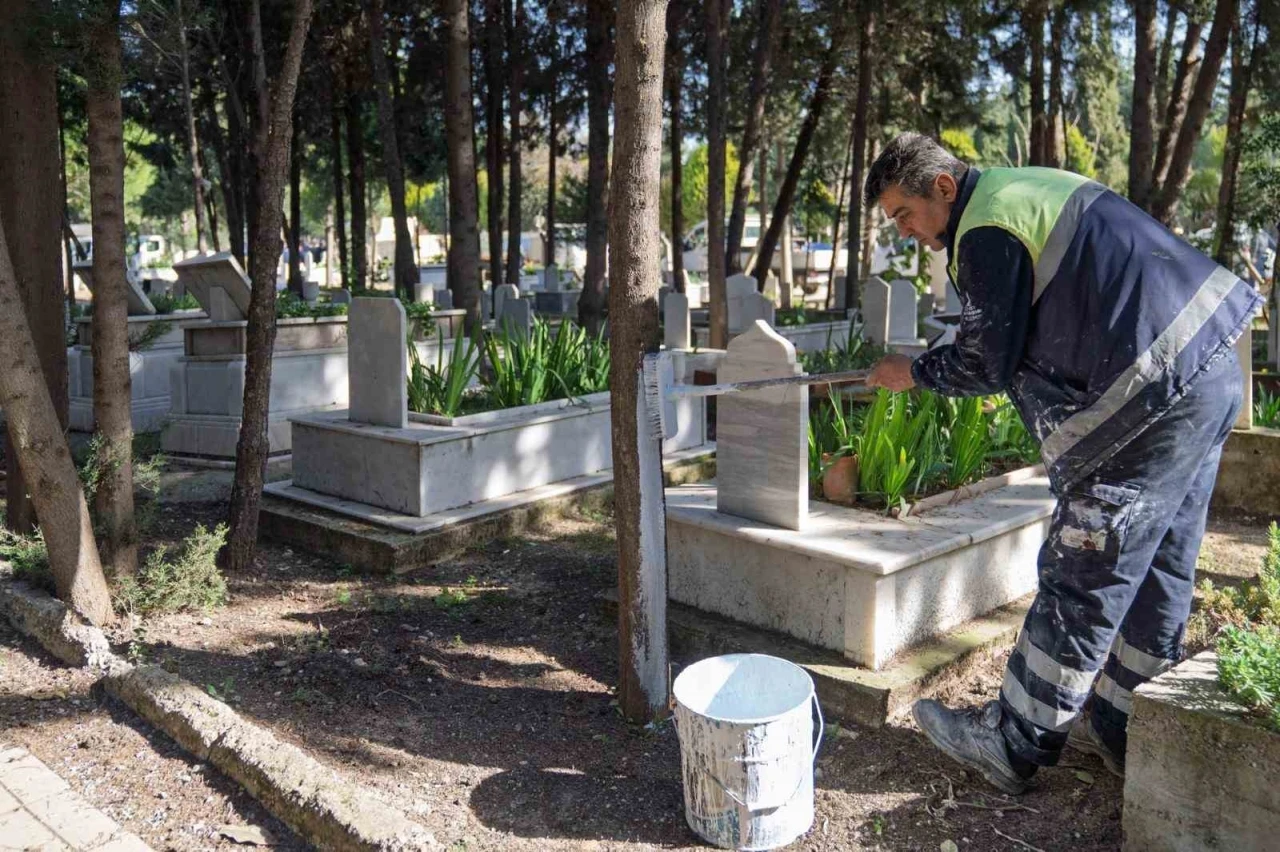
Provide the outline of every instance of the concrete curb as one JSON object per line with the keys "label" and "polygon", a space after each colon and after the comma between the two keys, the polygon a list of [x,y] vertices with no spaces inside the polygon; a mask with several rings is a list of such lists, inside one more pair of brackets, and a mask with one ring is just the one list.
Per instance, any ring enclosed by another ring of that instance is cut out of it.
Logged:
{"label": "concrete curb", "polygon": [[274,815],[317,848],[339,852],[432,852],[443,848],[430,832],[409,820],[404,814],[345,780],[295,746],[282,742],[266,729],[252,723],[184,679],[156,666],[135,667],[113,654],[103,631],[83,624],[64,604],[27,584],[0,580],[0,612],[21,632],[35,639],[50,653],[71,665],[88,666],[106,673],[97,685],[174,739],[182,748],[201,760],[209,762],[245,788]]}

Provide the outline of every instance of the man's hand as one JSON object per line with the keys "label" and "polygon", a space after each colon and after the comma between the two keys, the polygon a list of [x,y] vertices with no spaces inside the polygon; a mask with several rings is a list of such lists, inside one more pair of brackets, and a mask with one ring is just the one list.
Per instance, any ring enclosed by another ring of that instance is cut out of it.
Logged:
{"label": "man's hand", "polygon": [[904,391],[916,386],[910,369],[914,359],[900,354],[890,354],[881,359],[872,369],[866,380],[866,386],[874,388],[882,387],[894,392]]}

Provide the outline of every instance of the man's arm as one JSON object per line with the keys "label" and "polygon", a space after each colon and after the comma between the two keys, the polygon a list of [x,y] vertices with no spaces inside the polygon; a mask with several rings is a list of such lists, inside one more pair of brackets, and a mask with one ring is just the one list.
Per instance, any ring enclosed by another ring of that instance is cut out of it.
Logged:
{"label": "man's arm", "polygon": [[1025,246],[1008,231],[995,227],[980,227],[967,232],[958,245],[958,288],[962,296],[963,314],[955,342],[926,352],[912,363],[911,374],[916,384],[949,396],[977,396],[1001,392],[1007,387],[1022,355],[1030,320],[1034,283],[1034,267]]}

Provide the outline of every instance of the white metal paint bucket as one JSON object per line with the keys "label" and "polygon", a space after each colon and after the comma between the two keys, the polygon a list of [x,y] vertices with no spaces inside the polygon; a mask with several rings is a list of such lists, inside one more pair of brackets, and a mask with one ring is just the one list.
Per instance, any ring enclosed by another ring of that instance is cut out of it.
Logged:
{"label": "white metal paint bucket", "polygon": [[717,847],[742,850],[767,850],[782,847],[808,831],[814,818],[813,764],[822,735],[823,724],[811,677],[801,668],[783,659],[757,654],[733,654],[705,659],[684,669],[673,683],[676,727],[680,738],[686,820],[693,831]]}

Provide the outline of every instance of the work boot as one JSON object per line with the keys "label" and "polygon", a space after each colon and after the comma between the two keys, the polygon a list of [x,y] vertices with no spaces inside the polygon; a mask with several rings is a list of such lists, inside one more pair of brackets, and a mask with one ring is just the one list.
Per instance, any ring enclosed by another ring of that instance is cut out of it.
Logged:
{"label": "work boot", "polygon": [[1008,754],[1005,739],[999,728],[1002,711],[997,701],[992,701],[980,708],[965,710],[951,710],[937,701],[925,699],[916,702],[912,709],[913,718],[931,742],[946,755],[966,767],[976,771],[991,784],[1005,793],[1016,795],[1024,793],[1029,787],[1028,780],[1016,771]]}
{"label": "work boot", "polygon": [[1124,777],[1124,755],[1117,755],[1102,739],[1093,726],[1088,716],[1082,715],[1076,719],[1068,733],[1067,745],[1077,751],[1099,757],[1108,771],[1120,778]]}

